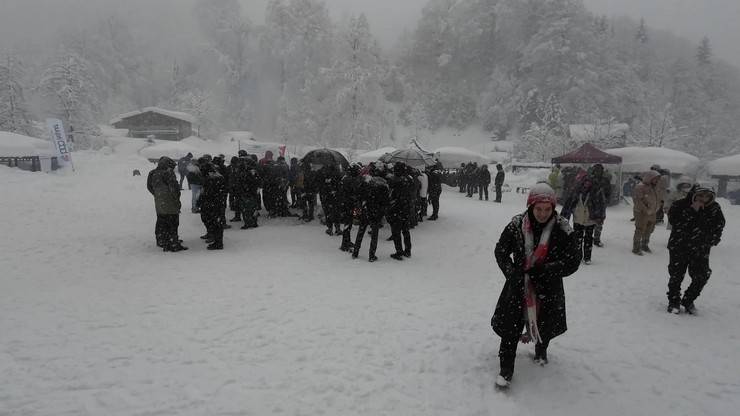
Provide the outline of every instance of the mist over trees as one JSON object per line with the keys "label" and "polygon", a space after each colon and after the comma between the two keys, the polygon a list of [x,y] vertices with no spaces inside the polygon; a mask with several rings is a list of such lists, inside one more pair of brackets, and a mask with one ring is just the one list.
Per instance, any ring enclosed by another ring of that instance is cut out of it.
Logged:
{"label": "mist over trees", "polygon": [[[184,2],[168,0],[130,13],[102,10],[85,18],[81,24],[50,34],[51,41],[42,45],[20,43],[0,50],[0,129],[32,134],[31,120],[53,115],[73,126],[80,145],[93,145],[100,124],[123,112],[154,105],[191,113],[200,120],[200,134],[209,138],[224,130],[249,130],[281,142],[371,149],[398,139],[395,126],[401,124],[416,132],[479,125],[499,138],[515,140],[538,160],[579,144],[567,137],[568,125],[627,123],[631,132],[624,141],[595,143],[602,146],[653,145],[686,150],[703,158],[740,151],[737,133],[740,116],[740,71],[714,54],[710,38],[695,44],[650,28],[650,22],[593,15],[580,0],[429,0],[419,19],[391,50],[382,51],[364,14],[335,19],[321,0],[269,0],[263,22],[252,21],[238,0],[196,0]],[[170,12],[174,19],[155,26],[151,14]]]}

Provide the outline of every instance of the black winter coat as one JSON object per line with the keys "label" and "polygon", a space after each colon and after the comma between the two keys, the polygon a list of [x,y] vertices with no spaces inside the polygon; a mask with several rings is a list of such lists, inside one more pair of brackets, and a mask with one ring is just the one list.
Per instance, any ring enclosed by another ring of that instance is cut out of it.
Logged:
{"label": "black winter coat", "polygon": [[437,169],[432,169],[427,173],[428,177],[428,194],[433,197],[441,195],[442,191],[442,173]]}
{"label": "black winter coat", "polygon": [[207,174],[207,175],[204,179],[203,190],[198,201],[202,217],[215,216],[220,217],[226,208],[226,194],[227,196],[226,182],[225,178],[219,173],[214,171]]}
{"label": "black winter coat", "polygon": [[388,222],[393,225],[404,227],[410,227],[410,214],[413,202],[411,198],[414,187],[413,179],[407,175],[401,176],[391,176],[389,179],[390,196],[389,209],[387,215]]}
{"label": "black winter coat", "polygon": [[481,185],[485,185],[486,186],[490,184],[491,182],[491,175],[489,170],[487,169],[481,169],[480,173],[479,174],[479,181]]}
{"label": "black winter coat", "polygon": [[179,183],[175,175],[174,171],[168,168],[158,167],[148,173],[147,182],[147,187],[150,193],[154,196],[155,204],[155,208],[158,215],[175,215],[180,213],[181,206],[180,197],[181,193]]}
{"label": "black winter coat", "polygon": [[387,183],[383,178],[374,177],[362,182],[360,193],[363,220],[369,223],[379,223],[386,213],[389,206],[390,196],[389,188]]}
{"label": "black winter coat", "polygon": [[725,220],[720,205],[714,200],[704,208],[696,212],[691,206],[695,194],[691,191],[686,198],[674,202],[668,212],[669,221],[672,227],[667,249],[681,253],[707,255],[712,247],[719,244],[725,224]]}
{"label": "black winter coat", "polygon": [[355,176],[345,175],[342,179],[341,184],[339,202],[340,206],[341,222],[347,224],[353,221],[353,210],[360,207],[360,190],[363,180],[361,176]]}
{"label": "black winter coat", "polygon": [[498,187],[503,185],[505,180],[505,174],[503,170],[499,170],[501,171],[498,171],[496,176],[495,179],[495,186],[497,186]]}
{"label": "black winter coat", "polygon": [[[567,331],[565,300],[562,278],[569,276],[578,270],[581,260],[581,254],[574,234],[566,219],[558,215],[551,234],[548,253],[544,263],[544,272],[534,277],[535,286],[540,305],[538,316],[538,328],[543,338],[549,340]],[[494,331],[501,337],[510,339],[522,335],[523,323],[525,245],[522,224],[524,215],[530,215],[526,212],[515,217],[503,231],[495,248],[495,258],[506,279],[505,283],[497,303],[491,322]],[[542,226],[539,231],[535,230],[535,245],[538,241]]]}

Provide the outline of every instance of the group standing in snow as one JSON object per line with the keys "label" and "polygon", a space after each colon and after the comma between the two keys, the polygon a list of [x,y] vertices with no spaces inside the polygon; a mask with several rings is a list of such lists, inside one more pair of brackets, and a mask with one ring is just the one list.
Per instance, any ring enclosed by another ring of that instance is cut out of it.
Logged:
{"label": "group standing in snow", "polygon": [[[376,255],[379,231],[385,220],[390,228],[395,250],[391,257],[398,260],[411,257],[411,230],[426,218],[433,221],[438,219],[442,179],[442,170],[439,164],[421,170],[399,162],[389,165],[372,163],[367,166],[355,164],[346,169],[331,164],[319,166],[293,158],[288,166],[282,156],[273,161],[273,153],[268,150],[262,160],[241,150],[226,167],[224,154],[214,157],[206,154],[196,159],[190,153],[176,163],[168,157],[161,158],[156,169],[150,173],[150,191],[154,195],[158,218],[155,234],[158,245],[166,251],[186,250],[177,234],[180,209],[180,191],[186,177],[192,193],[191,212],[200,214],[207,232],[202,236],[209,250],[223,250],[223,231],[232,227],[227,223],[226,212],[228,207],[235,213],[230,222],[245,222],[241,229],[257,228],[262,206],[270,217],[297,217],[308,223],[316,219],[317,198],[320,203],[327,235],[342,236],[340,250],[351,253],[353,258],[358,258],[361,244],[369,227],[371,240],[368,259],[372,262],[378,259]],[[352,242],[353,225],[358,225],[358,233]],[[169,202],[165,211],[160,209],[165,199]],[[159,186],[161,178],[167,178],[166,186]],[[179,185],[174,173],[175,167],[180,175]],[[432,205],[432,215],[428,216],[428,205]],[[301,210],[301,214],[293,213],[291,209]],[[172,220],[172,215],[178,218],[177,222]]]}

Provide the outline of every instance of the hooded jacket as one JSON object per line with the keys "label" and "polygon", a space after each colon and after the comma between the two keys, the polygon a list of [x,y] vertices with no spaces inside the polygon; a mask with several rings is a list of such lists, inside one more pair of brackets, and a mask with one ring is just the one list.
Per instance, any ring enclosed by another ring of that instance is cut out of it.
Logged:
{"label": "hooded jacket", "polygon": [[653,215],[657,212],[660,202],[658,192],[655,185],[650,184],[654,179],[659,176],[658,172],[652,170],[645,172],[642,176],[642,182],[635,187],[633,191],[633,203],[634,201],[633,211],[635,215]]}
{"label": "hooded jacket", "polygon": [[[720,206],[715,199],[715,194],[712,189],[695,185],[685,198],[675,202],[671,207],[668,214],[672,229],[668,244],[668,250],[683,252],[687,254],[708,253],[711,247],[719,244],[725,224],[725,220]],[[701,192],[709,192],[712,196],[711,201],[702,208],[697,211],[691,206],[695,200],[696,195]]]}
{"label": "hooded jacket", "polygon": [[180,213],[181,204],[180,201],[180,187],[175,175],[174,170],[176,163],[171,159],[167,157],[161,157],[157,167],[148,174],[147,181],[147,187],[149,191],[154,197],[156,211],[158,215],[176,215]]}

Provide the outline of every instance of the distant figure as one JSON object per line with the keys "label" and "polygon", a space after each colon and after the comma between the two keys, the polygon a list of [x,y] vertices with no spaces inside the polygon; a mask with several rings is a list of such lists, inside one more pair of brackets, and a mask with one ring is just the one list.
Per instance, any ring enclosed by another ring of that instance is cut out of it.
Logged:
{"label": "distant figure", "polygon": [[495,186],[496,198],[495,202],[500,203],[502,202],[502,187],[504,183],[505,179],[505,173],[502,164],[496,164],[497,172],[494,184]]}
{"label": "distant figure", "polygon": [[141,176],[141,174],[139,170],[138,169],[134,169],[133,172],[133,176]]}
{"label": "distant figure", "polygon": [[633,212],[635,220],[635,231],[633,239],[633,248],[632,252],[637,255],[643,255],[643,252],[650,253],[649,243],[651,235],[655,228],[656,222],[656,213],[659,207],[658,192],[656,188],[660,179],[659,173],[653,169],[643,173],[642,182],[634,188],[633,203]]}

